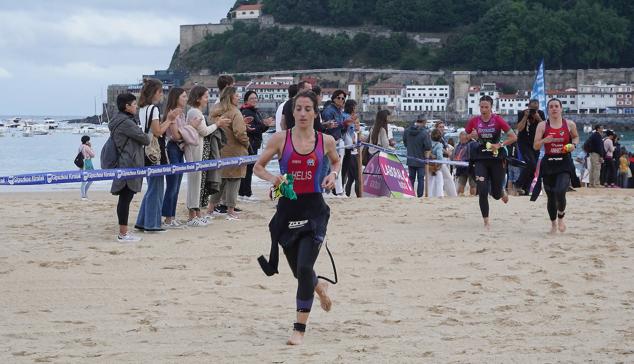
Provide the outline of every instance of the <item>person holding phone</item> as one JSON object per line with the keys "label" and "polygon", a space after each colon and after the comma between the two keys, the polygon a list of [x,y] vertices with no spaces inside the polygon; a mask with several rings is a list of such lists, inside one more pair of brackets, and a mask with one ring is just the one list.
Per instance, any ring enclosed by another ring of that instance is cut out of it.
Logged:
{"label": "person holding phone", "polygon": [[[244,103],[240,108],[241,114],[243,115],[247,130],[247,134],[249,138],[249,142],[248,155],[256,155],[262,144],[263,137],[262,136],[270,127],[275,125],[275,121],[273,117],[263,118],[257,107],[258,103],[258,94],[254,91],[250,90],[245,93],[243,99]],[[253,171],[253,163],[247,166],[245,177],[241,179],[238,196],[240,200],[253,202],[258,200],[253,194],[251,186]]]}
{"label": "person holding phone", "polygon": [[517,191],[522,195],[528,195],[530,189],[530,185],[533,179],[539,156],[539,151],[533,150],[533,144],[537,127],[539,123],[546,119],[543,111],[539,109],[539,101],[535,99],[531,99],[528,104],[528,108],[522,111],[518,112],[517,119],[517,140],[518,149],[526,165],[520,173],[515,185],[521,191]]}

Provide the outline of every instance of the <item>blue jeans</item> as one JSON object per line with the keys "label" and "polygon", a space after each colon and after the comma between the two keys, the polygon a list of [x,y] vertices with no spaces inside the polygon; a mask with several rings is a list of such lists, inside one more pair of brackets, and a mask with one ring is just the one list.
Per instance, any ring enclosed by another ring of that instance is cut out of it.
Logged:
{"label": "blue jeans", "polygon": [[[175,217],[180,186],[183,176],[183,174],[165,175],[166,185],[162,209],[162,216],[169,217]],[[184,154],[180,149],[177,144],[170,141],[167,144],[166,148],[168,157],[171,164],[184,163]]]}
{"label": "blue jeans", "polygon": [[424,192],[424,185],[425,167],[414,167],[408,166],[409,178],[413,189],[416,179],[418,179],[418,183],[416,191],[418,197],[422,197]]}
{"label": "blue jeans", "polygon": [[[87,194],[88,190],[92,184],[94,182],[92,181],[83,181],[81,184],[80,192],[82,198],[87,198]],[[91,159],[86,159],[84,162],[84,170],[94,170],[93,164]]]}
{"label": "blue jeans", "polygon": [[155,177],[148,177],[147,180],[148,187],[141,204],[135,227],[147,230],[156,230],[161,228],[161,207],[163,203],[164,189],[164,176],[157,176]]}

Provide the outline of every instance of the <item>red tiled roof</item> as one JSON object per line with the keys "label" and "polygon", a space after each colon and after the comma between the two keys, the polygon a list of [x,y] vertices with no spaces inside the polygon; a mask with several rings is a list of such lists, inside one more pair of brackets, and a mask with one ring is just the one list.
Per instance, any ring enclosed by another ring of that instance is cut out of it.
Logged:
{"label": "red tiled roof", "polygon": [[257,4],[253,5],[242,5],[237,8],[236,11],[245,11],[256,10],[260,10],[262,9],[262,5],[260,4]]}

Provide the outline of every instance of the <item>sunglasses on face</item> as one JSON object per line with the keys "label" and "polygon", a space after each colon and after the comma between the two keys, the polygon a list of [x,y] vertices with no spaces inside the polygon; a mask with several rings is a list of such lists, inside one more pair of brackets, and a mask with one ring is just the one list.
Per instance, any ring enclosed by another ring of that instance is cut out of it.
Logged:
{"label": "sunglasses on face", "polygon": [[346,98],[347,97],[340,96],[338,97],[336,97],[336,99],[345,100]]}

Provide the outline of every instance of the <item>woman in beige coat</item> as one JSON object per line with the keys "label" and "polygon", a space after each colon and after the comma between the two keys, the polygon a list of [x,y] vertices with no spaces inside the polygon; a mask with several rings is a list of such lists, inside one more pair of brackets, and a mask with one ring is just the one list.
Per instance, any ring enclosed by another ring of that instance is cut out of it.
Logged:
{"label": "woman in beige coat", "polygon": [[[248,152],[249,141],[246,130],[246,125],[242,115],[238,108],[240,97],[235,87],[229,86],[222,91],[219,104],[215,105],[211,115],[214,120],[223,117],[231,120],[228,126],[222,126],[228,141],[221,150],[221,157],[224,158],[247,156]],[[222,181],[219,192],[211,196],[211,202],[209,207],[209,211],[213,211],[215,205],[219,203],[221,199],[227,204],[227,220],[235,220],[239,219],[235,209],[241,178],[245,177],[246,173],[246,165],[242,166],[225,168],[221,170],[222,176]]]}

